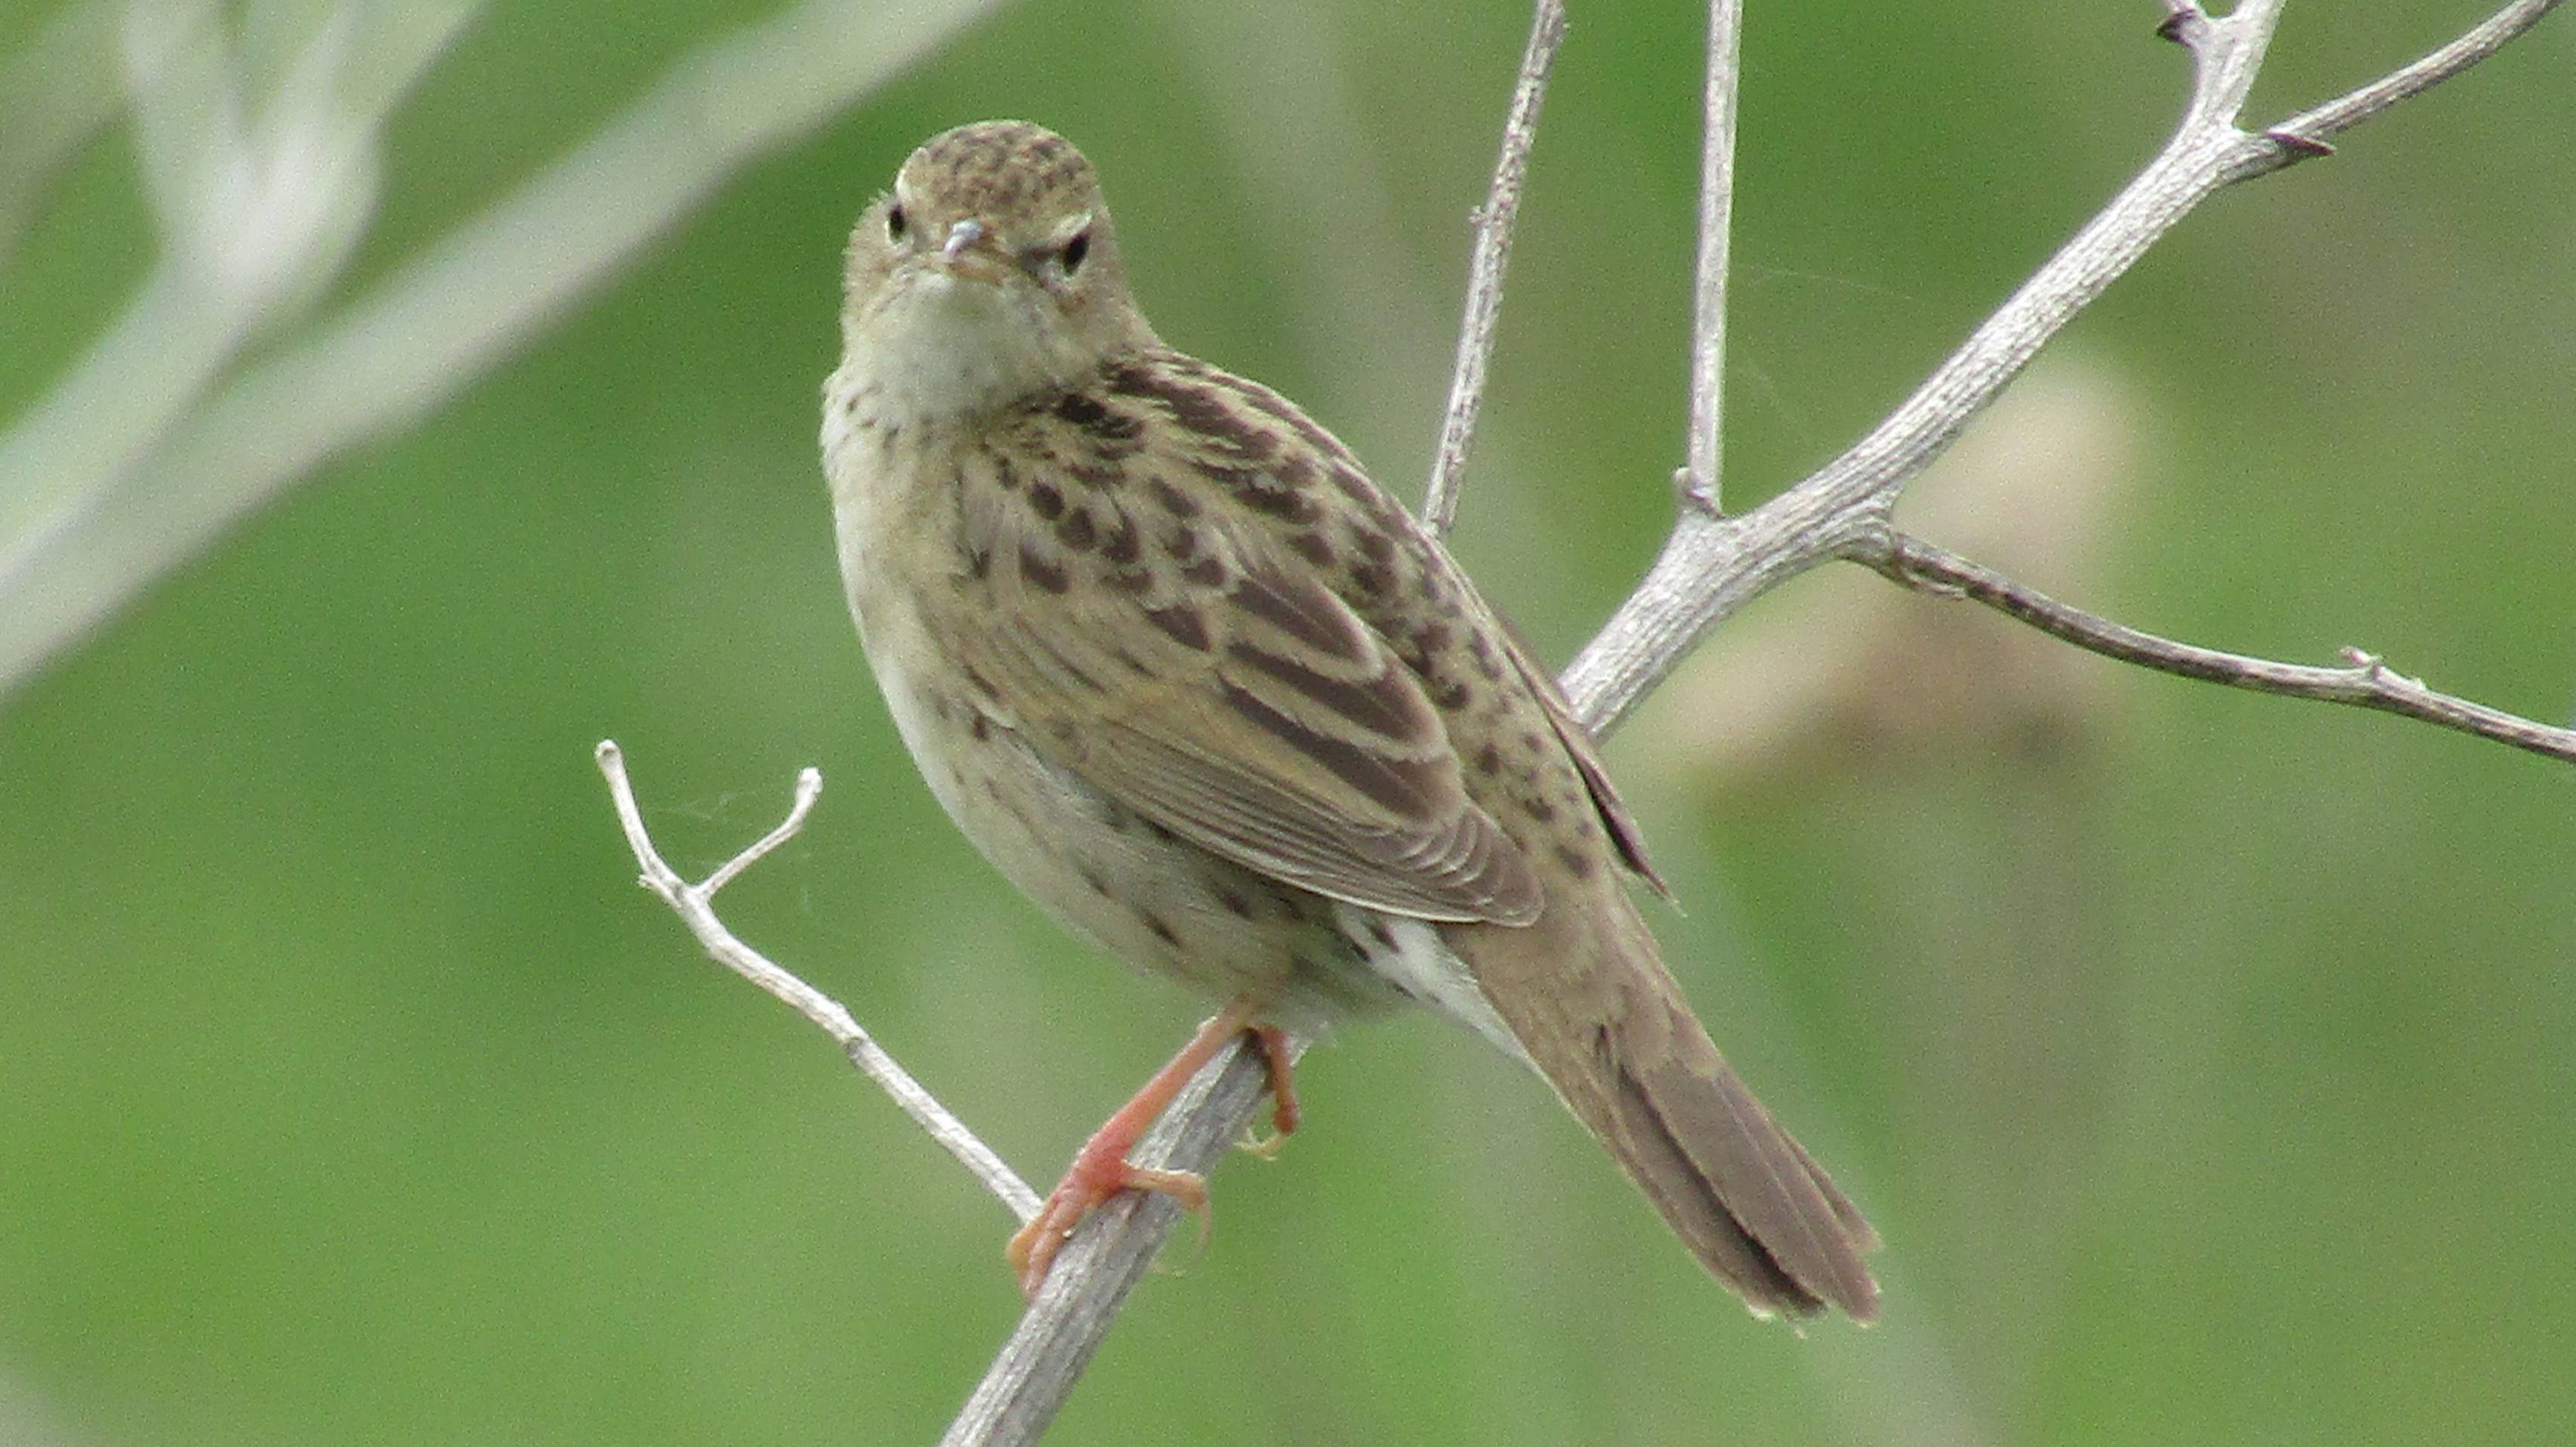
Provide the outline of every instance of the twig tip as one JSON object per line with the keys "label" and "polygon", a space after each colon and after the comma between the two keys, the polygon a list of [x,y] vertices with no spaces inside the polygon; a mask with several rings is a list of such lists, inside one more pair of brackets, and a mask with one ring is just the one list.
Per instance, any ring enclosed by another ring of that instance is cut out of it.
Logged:
{"label": "twig tip", "polygon": [[2195,0],[2167,0],[2167,14],[2154,31],[2160,38],[2189,47],[2196,44],[2202,28],[2209,23],[2207,14]]}
{"label": "twig tip", "polygon": [[2326,141],[2305,135],[2287,127],[2274,127],[2265,132],[2266,138],[2302,159],[2332,156],[2337,149]]}

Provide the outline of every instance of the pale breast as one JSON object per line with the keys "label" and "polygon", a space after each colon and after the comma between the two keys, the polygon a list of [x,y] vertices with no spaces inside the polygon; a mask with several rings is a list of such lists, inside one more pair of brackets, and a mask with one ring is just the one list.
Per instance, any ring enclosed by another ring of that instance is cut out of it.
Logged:
{"label": "pale breast", "polygon": [[1210,998],[1262,997],[1282,1025],[1312,1032],[1342,1015],[1394,1004],[1400,988],[1363,962],[1374,941],[1330,901],[1227,862],[1108,799],[1032,747],[1013,719],[940,644],[934,609],[971,605],[976,563],[963,539],[959,497],[971,462],[935,437],[864,425],[864,409],[850,409],[837,427],[827,414],[825,437],[844,587],[895,726],[933,795],[972,844],[1020,890],[1080,938],[1141,968],[1177,977]]}

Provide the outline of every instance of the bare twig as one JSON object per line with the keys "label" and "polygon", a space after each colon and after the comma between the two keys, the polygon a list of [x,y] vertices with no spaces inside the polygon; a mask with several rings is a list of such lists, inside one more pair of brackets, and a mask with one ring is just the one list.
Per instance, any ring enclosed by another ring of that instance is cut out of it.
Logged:
{"label": "bare twig", "polygon": [[[1088,1219],[1056,1258],[1036,1299],[942,1440],[943,1447],[986,1447],[1035,1441],[1060,1407],[1113,1323],[1130,1289],[1151,1264],[1181,1211],[1173,1197],[1159,1193],[1128,1192],[1118,1196]],[[1243,1037],[1195,1077],[1132,1154],[1138,1164],[1207,1173],[1244,1132],[1269,1087],[1268,1067],[1259,1048]],[[1291,1050],[1301,1055],[1307,1042],[1296,1041]]]}
{"label": "bare twig", "polygon": [[1476,237],[1450,395],[1438,450],[1420,516],[1435,536],[1445,535],[1453,521],[1494,346],[1508,259],[1530,147],[1534,141],[1548,77],[1566,28],[1562,0],[1538,0],[1487,200],[1475,214]]}
{"label": "bare twig", "polygon": [[791,808],[781,823],[697,885],[689,883],[667,864],[649,838],[627,776],[621,749],[612,741],[602,741],[595,750],[597,764],[607,781],[624,833],[642,872],[638,882],[664,899],[715,960],[797,1011],[835,1040],[852,1063],[883,1089],[908,1116],[1024,1222],[1036,1215],[1040,1198],[1002,1160],[899,1065],[840,1004],[750,948],[733,935],[712,910],[713,896],[728,882],[801,831],[822,787],[819,771],[809,767],[799,773]]}
{"label": "bare twig", "polygon": [[1732,169],[1736,129],[1736,98],[1739,88],[1740,0],[1711,0],[1704,91],[1704,124],[1693,318],[1686,470],[1677,481],[1684,502],[1713,515],[1722,512],[1721,438],[1726,306],[1731,228]]}
{"label": "bare twig", "polygon": [[2267,132],[2269,136],[2309,155],[2327,151],[2326,139],[2481,62],[2535,26],[2561,0],[2517,0],[2447,45],[2385,77],[2284,121]]}
{"label": "bare twig", "polygon": [[2139,631],[2057,601],[1946,549],[1900,533],[1890,535],[1886,552],[1859,560],[1897,581],[1929,592],[1975,600],[2085,649],[2140,666],[2253,691],[2346,704],[2403,715],[2561,759],[2576,761],[2576,730],[2554,727],[2435,691],[2386,667],[2378,656],[2346,648],[2347,667],[2297,665],[2224,652],[2169,640]]}
{"label": "bare twig", "polygon": [[[2057,253],[1882,423],[1827,466],[1750,513],[1719,518],[1686,505],[1650,573],[1569,667],[1562,679],[1582,721],[1598,733],[1608,730],[1680,661],[1710,627],[1778,583],[1832,557],[1863,556],[1880,541],[1897,496],[2024,367],[2045,343],[2212,193],[2319,153],[2314,135],[2245,131],[2235,123],[2279,13],[2279,0],[2246,0],[2224,18],[2209,18],[2197,5],[2170,0],[2163,33],[2189,47],[2195,59],[2194,95],[2180,128],[2143,172]],[[2328,107],[2335,130],[2349,128],[2483,56],[2554,8],[2558,0],[2518,0],[2472,32],[2479,43],[2456,42],[2436,54],[2462,58],[2427,70],[2420,64],[2397,72],[2408,84],[2367,86]]]}

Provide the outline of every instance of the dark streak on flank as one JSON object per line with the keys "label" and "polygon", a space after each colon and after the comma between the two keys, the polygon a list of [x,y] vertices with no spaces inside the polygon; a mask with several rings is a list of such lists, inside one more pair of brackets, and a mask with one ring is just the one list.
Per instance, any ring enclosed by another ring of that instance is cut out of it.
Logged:
{"label": "dark streak on flank", "polygon": [[1319,511],[1312,497],[1265,472],[1200,463],[1198,471],[1224,490],[1238,504],[1256,512],[1309,527],[1319,519]]}
{"label": "dark streak on flank", "polygon": [[1123,567],[1136,563],[1141,553],[1141,543],[1137,528],[1124,512],[1113,508],[1116,521],[1114,528],[1110,530],[1101,549],[1102,557],[1114,566]]}
{"label": "dark streak on flank", "polygon": [[1055,486],[1045,481],[1031,484],[1027,494],[1031,507],[1044,519],[1052,521],[1063,515],[1065,505],[1062,494]]}
{"label": "dark streak on flank", "polygon": [[1068,549],[1078,552],[1088,550],[1095,540],[1095,526],[1089,513],[1085,510],[1075,509],[1066,515],[1059,523],[1056,530],[1058,539]]}
{"label": "dark streak on flank", "polygon": [[1206,588],[1221,588],[1227,580],[1227,572],[1222,560],[1214,557],[1207,557],[1187,564],[1183,569],[1183,579],[1194,585]]}
{"label": "dark streak on flank", "polygon": [[1070,579],[1067,570],[1062,566],[1048,560],[1035,551],[1031,544],[1023,541],[1019,553],[1019,570],[1022,577],[1031,584],[1050,593],[1062,594],[1068,591]]}
{"label": "dark streak on flank", "polygon": [[1180,938],[1167,921],[1153,911],[1139,909],[1137,913],[1147,929],[1166,944],[1178,948],[1181,943]]}
{"label": "dark streak on flank", "polygon": [[1177,642],[1196,651],[1207,651],[1211,646],[1211,638],[1205,618],[1197,608],[1184,604],[1145,610],[1147,619]]}
{"label": "dark streak on flank", "polygon": [[1240,461],[1256,462],[1276,452],[1277,441],[1267,430],[1251,424],[1245,416],[1229,406],[1213,389],[1181,381],[1182,369],[1133,365],[1113,370],[1108,381],[1112,391],[1161,403],[1184,429],[1222,449]]}
{"label": "dark streak on flank", "polygon": [[1356,662],[1370,657],[1365,637],[1355,636],[1328,594],[1310,581],[1284,579],[1277,576],[1246,575],[1232,597],[1238,607],[1306,645],[1331,656]]}
{"label": "dark streak on flank", "polygon": [[1156,503],[1174,517],[1185,519],[1196,516],[1199,511],[1197,502],[1165,479],[1157,477],[1149,480],[1148,489]]}
{"label": "dark streak on flank", "polygon": [[1136,418],[1110,410],[1088,395],[1076,392],[1066,394],[1058,400],[1054,410],[1058,418],[1073,425],[1105,445],[1104,452],[1113,452],[1134,444],[1141,433],[1141,425]]}

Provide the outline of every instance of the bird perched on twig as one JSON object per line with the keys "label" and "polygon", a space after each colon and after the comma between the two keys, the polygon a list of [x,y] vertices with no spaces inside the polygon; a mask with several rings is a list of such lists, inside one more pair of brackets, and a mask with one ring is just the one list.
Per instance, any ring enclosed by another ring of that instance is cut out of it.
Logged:
{"label": "bird perched on twig", "polygon": [[1082,1215],[1122,1188],[1158,1190],[1203,1204],[1198,1178],[1129,1164],[1134,1142],[1197,1067],[1246,1029],[1268,1046],[1279,1129],[1296,1125],[1285,1038],[1412,999],[1461,1021],[1544,1077],[1706,1266],[1759,1312],[1876,1314],[1876,1289],[1861,1257],[1877,1243],[1862,1216],[1726,1065],[1670,976],[1628,893],[1630,875],[1661,889],[1628,814],[1558,690],[1434,538],[1378,487],[1337,440],[1279,395],[1163,345],[1131,299],[1094,169],[1070,143],[1033,124],[964,125],[925,142],[857,223],[845,259],[844,359],[825,385],[822,441],[849,601],[895,722],[934,794],[987,859],[1072,931],[1134,964],[1172,974],[1225,1005],[1184,1052],[1093,1137],[1009,1254],[1031,1293]]}

